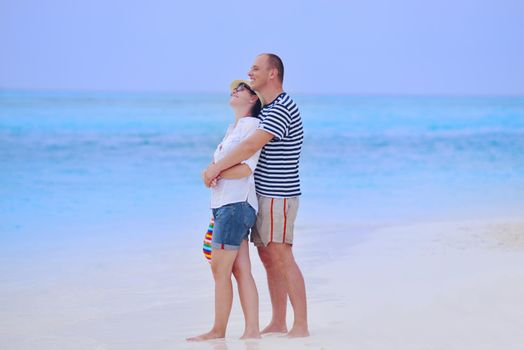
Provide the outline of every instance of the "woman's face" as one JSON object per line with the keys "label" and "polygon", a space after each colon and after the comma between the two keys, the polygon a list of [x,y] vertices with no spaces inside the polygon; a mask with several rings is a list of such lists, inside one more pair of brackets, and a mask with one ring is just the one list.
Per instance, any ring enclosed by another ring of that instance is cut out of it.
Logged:
{"label": "woman's face", "polygon": [[241,83],[231,92],[230,105],[230,106],[234,108],[237,107],[243,107],[250,106],[254,103],[253,100],[253,95],[249,89],[245,84]]}

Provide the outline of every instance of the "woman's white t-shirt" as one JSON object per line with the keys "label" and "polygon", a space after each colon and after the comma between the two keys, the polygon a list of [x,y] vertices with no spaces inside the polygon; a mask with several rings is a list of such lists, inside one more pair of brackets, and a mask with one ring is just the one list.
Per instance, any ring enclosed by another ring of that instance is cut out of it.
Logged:
{"label": "woman's white t-shirt", "polygon": [[[217,186],[212,189],[211,204],[211,208],[218,208],[227,204],[246,201],[258,212],[258,202],[255,190],[254,177],[254,173],[260,153],[260,150],[249,158],[241,163],[248,165],[252,172],[249,176],[238,179],[221,179],[217,182]],[[259,119],[252,117],[243,117],[238,120],[236,125],[230,125],[223,140],[217,147],[214,153],[214,161],[215,163],[222,159],[258,129]]]}

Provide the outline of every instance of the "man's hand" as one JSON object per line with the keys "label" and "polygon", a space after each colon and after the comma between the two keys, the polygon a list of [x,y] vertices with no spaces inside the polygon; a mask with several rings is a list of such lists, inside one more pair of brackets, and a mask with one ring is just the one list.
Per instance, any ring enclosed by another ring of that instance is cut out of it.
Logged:
{"label": "man's hand", "polygon": [[218,168],[216,164],[210,164],[206,170],[202,174],[202,179],[206,187],[210,187],[212,180],[219,176],[220,172],[242,162],[250,157],[258,151],[275,136],[269,132],[259,129],[257,129],[253,134],[241,143],[230,153],[220,160],[222,168]]}
{"label": "man's hand", "polygon": [[217,186],[217,184],[221,177],[219,175],[218,177],[212,180],[210,184],[210,188],[213,188]]}
{"label": "man's hand", "polygon": [[202,173],[202,179],[206,187],[211,187],[211,182],[219,176],[220,172],[219,168],[214,163],[209,165],[207,169]]}

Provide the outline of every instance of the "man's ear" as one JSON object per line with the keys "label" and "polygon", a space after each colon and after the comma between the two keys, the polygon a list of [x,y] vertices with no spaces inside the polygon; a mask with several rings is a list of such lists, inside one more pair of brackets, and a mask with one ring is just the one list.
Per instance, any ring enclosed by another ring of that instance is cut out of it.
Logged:
{"label": "man's ear", "polygon": [[276,68],[271,68],[270,73],[269,72],[270,79],[275,79],[277,77],[278,73],[278,69]]}

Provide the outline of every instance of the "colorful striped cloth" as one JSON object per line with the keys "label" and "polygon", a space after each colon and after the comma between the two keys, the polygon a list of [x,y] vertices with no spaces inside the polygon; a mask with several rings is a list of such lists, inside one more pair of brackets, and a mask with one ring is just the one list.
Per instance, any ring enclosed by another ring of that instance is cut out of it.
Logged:
{"label": "colorful striped cloth", "polygon": [[206,259],[210,262],[211,262],[212,256],[211,257],[212,252],[212,248],[211,244],[212,240],[212,236],[214,227],[214,218],[212,217],[209,224],[207,231],[204,238],[203,245],[203,253]]}

